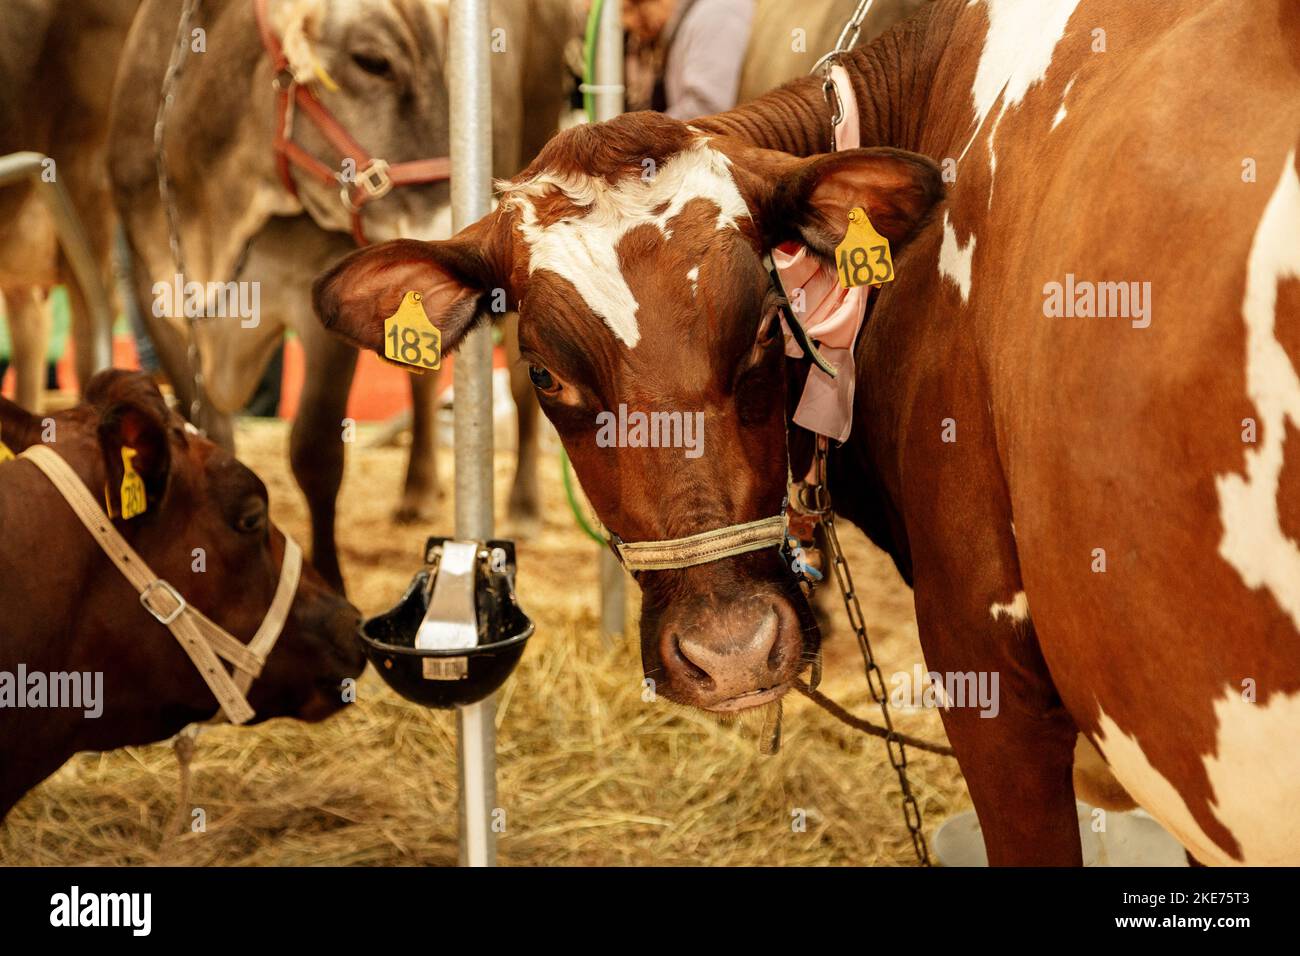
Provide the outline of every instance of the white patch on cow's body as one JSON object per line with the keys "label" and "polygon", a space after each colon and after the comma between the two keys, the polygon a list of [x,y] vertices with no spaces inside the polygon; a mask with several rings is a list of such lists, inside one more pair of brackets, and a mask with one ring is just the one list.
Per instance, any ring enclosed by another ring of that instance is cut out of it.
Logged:
{"label": "white patch on cow's body", "polygon": [[1247,263],[1246,290],[1242,309],[1246,330],[1246,391],[1258,414],[1261,436],[1257,446],[1246,446],[1244,475],[1230,473],[1216,476],[1223,532],[1218,551],[1251,589],[1267,588],[1300,633],[1300,543],[1286,535],[1280,524],[1279,479],[1283,468],[1287,420],[1300,429],[1300,375],[1276,335],[1278,285],[1287,279],[1300,279],[1300,184],[1293,151],[1287,158],[1284,172],[1259,222]]}
{"label": "white patch on cow's body", "polygon": [[1026,593],[1018,590],[1010,602],[1004,603],[993,603],[990,607],[990,614],[993,620],[997,621],[1003,617],[1007,617],[1014,622],[1023,622],[1029,619],[1029,611]]}
{"label": "white patch on cow's body", "polygon": [[1300,755],[1278,742],[1293,739],[1300,724],[1300,694],[1275,693],[1264,702],[1245,701],[1239,689],[1229,684],[1223,696],[1213,702],[1217,728],[1214,750],[1202,758],[1212,793],[1209,810],[1237,842],[1241,858],[1235,858],[1206,834],[1173,784],[1151,764],[1135,738],[1123,732],[1107,714],[1101,712],[1097,743],[1110,768],[1135,800],[1170,830],[1201,862],[1209,864],[1296,865],[1300,858]]}
{"label": "white patch on cow's body", "polygon": [[958,242],[955,230],[950,221],[950,215],[946,210],[943,225],[943,240],[939,255],[939,269],[941,274],[950,279],[958,286],[964,304],[969,301],[972,284],[972,266],[976,243],[976,237],[972,234],[964,246]]}
{"label": "white patch on cow's body", "polygon": [[1061,104],[1053,120],[1051,128],[1053,131],[1063,122],[1067,115],[1066,100],[1075,82],[1076,78],[1072,78],[1067,84],[1062,94]]}
{"label": "white patch on cow's body", "polygon": [[[975,113],[976,128],[962,156],[969,150],[999,99],[1002,104],[993,128],[1009,108],[1022,102],[1029,89],[1046,77],[1057,44],[1063,37],[1068,23],[1080,0],[970,0],[968,6],[984,3],[990,23],[972,87],[972,97]],[[990,163],[995,168],[996,161],[991,134],[989,145]]]}
{"label": "white patch on cow's body", "polygon": [[697,287],[700,268],[696,266],[688,271],[687,276],[691,284],[692,296],[696,295],[698,290]]}
{"label": "white patch on cow's body", "polygon": [[[523,182],[504,184],[503,205],[520,209],[520,229],[530,251],[529,274],[544,268],[570,281],[586,303],[630,349],[637,345],[640,335],[637,319],[638,305],[620,268],[617,249],[622,236],[637,226],[652,225],[670,239],[668,224],[692,200],[705,199],[718,206],[715,229],[735,228],[738,220],[749,216],[749,210],[732,178],[727,157],[702,139],[666,160],[648,181],[638,176],[611,184],[599,177],[544,173]],[[556,189],[582,209],[580,215],[540,226],[532,200],[546,195]],[[657,216],[651,212],[659,206],[666,207]]]}

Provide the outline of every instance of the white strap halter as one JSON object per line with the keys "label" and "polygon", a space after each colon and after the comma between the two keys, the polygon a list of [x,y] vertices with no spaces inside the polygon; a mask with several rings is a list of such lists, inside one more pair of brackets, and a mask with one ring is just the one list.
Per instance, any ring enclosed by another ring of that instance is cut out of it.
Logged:
{"label": "white strap halter", "polygon": [[[285,625],[300,578],[302,563],[302,549],[286,534],[285,549],[278,586],[268,611],[255,635],[247,646],[186,601],[173,585],[157,576],[118,532],[75,471],[50,446],[39,444],[27,448],[19,457],[28,460],[45,474],[107,555],[139,593],[141,604],[162,624],[166,626],[181,645],[216,698],[227,721],[240,725],[252,719],[255,713],[246,696],[253,680],[259,675]],[[230,662],[237,669],[234,676],[227,672],[220,659]]]}
{"label": "white strap halter", "polygon": [[786,515],[783,508],[782,514],[741,524],[732,525],[677,539],[628,543],[613,535],[611,541],[616,554],[629,572],[677,569],[694,566],[769,547],[782,547],[786,538]]}

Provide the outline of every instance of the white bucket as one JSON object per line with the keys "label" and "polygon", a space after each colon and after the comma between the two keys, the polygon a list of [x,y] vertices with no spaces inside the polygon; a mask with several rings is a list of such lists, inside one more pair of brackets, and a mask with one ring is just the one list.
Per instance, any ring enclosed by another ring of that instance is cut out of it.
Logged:
{"label": "white bucket", "polygon": [[[1156,821],[1141,809],[1123,812],[1096,810],[1086,802],[1076,801],[1084,866],[1129,867],[1133,866],[1184,867],[1188,865],[1183,847]],[[979,823],[972,809],[949,818],[942,823],[932,838],[934,854],[940,865],[952,867],[976,867],[989,865]],[[1094,818],[1097,826],[1105,825],[1104,831],[1094,831]]]}

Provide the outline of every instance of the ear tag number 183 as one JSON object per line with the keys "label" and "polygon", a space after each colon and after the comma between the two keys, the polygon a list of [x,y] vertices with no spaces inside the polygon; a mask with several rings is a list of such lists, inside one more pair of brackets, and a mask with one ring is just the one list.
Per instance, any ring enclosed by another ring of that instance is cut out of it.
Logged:
{"label": "ear tag number 183", "polygon": [[836,249],[837,271],[841,287],[847,289],[873,284],[877,285],[892,281],[895,277],[889,241],[874,228],[863,208],[857,206],[849,213],[849,224],[844,239]]}
{"label": "ear tag number 183", "polygon": [[405,295],[396,313],[385,320],[384,330],[385,342],[384,355],[391,361],[425,370],[438,370],[441,363],[441,332],[429,320],[421,303],[421,293],[409,290]]}
{"label": "ear tag number 183", "polygon": [[121,518],[128,520],[147,511],[147,497],[143,478],[135,471],[134,460],[138,452],[133,448],[122,446],[121,451],[123,466],[123,476],[120,489]]}

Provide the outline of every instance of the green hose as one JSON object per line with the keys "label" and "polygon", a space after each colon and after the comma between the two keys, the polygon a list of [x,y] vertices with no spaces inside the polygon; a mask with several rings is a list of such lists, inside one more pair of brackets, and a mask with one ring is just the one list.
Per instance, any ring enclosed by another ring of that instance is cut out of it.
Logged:
{"label": "green hose", "polygon": [[578,501],[574,485],[570,462],[565,451],[562,448],[559,454],[560,458],[563,485],[570,508],[577,522],[585,533],[596,542],[603,545],[607,543],[605,536],[599,533],[587,518],[584,510]]}
{"label": "green hose", "polygon": [[[606,0],[593,0],[586,27],[584,50],[584,72],[583,83],[586,88],[595,84],[596,35]],[[584,90],[583,97],[584,109],[589,122],[596,122],[594,93]]]}

